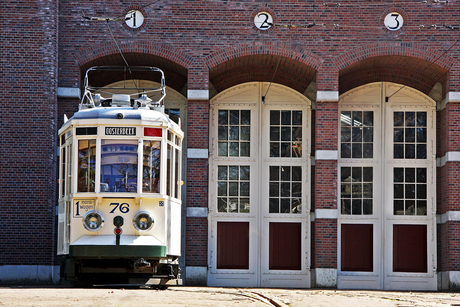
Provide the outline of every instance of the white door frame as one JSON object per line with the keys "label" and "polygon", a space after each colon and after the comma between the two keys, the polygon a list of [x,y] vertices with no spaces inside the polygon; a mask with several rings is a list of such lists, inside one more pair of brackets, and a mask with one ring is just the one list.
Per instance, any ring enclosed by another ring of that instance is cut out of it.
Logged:
{"label": "white door frame", "polygon": [[[311,188],[310,179],[310,137],[311,133],[310,120],[310,107],[311,103],[306,97],[291,89],[278,84],[271,84],[267,94],[268,83],[252,82],[233,87],[211,99],[210,137],[210,168],[208,235],[209,233],[208,270],[208,285],[214,286],[277,287],[297,287],[306,288],[310,287],[310,192]],[[270,159],[266,153],[268,146],[268,117],[269,111],[264,110],[275,109],[280,110],[292,110],[297,109],[303,111],[302,141],[304,156],[295,163],[302,165],[302,181],[304,185],[302,189],[302,213],[295,216],[286,216],[282,214],[270,216],[262,205],[264,201],[268,201],[268,184],[266,180],[268,172],[268,165],[290,165],[285,158]],[[302,243],[302,271],[269,271],[267,263],[268,227],[269,221],[284,222],[296,222],[301,223]],[[251,169],[250,192],[251,197],[250,204],[251,209],[250,213],[229,213],[217,212],[217,169],[218,165],[247,165]],[[219,109],[224,110],[251,110],[251,134],[250,157],[218,157],[218,151],[217,118]],[[249,247],[249,270],[221,270],[217,269],[216,253],[217,249],[217,226],[219,222],[249,222],[250,226]],[[261,102],[262,95],[266,96],[265,102]],[[265,131],[261,131],[260,127],[264,127]]]}
{"label": "white door frame", "polygon": [[[338,170],[339,177],[338,192],[338,288],[361,289],[437,290],[436,263],[436,163],[435,159],[436,117],[435,109],[436,103],[429,97],[413,89],[398,84],[378,82],[365,85],[350,91],[341,96],[339,102],[339,117],[342,110],[374,110],[374,155],[372,159],[345,159],[339,157]],[[426,111],[428,116],[427,159],[420,160],[412,159],[393,159],[393,110],[416,111]],[[419,167],[424,165],[427,167],[429,180],[427,187],[427,215],[393,215],[393,167]],[[427,273],[393,273],[393,225],[427,225]],[[374,170],[373,195],[373,215],[356,215],[342,214],[341,209],[340,171],[342,167],[352,167],[355,166],[372,166]],[[345,224],[373,224],[373,251],[374,259],[372,272],[350,272],[341,270],[341,227]],[[340,128],[338,129],[340,149]]]}

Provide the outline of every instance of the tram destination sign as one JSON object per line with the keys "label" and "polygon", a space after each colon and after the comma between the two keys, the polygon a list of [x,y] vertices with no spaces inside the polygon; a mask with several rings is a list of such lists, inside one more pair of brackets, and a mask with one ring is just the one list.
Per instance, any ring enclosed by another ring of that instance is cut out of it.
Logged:
{"label": "tram destination sign", "polygon": [[135,136],[136,134],[136,128],[134,127],[106,127],[105,130],[105,135],[114,135],[131,136]]}

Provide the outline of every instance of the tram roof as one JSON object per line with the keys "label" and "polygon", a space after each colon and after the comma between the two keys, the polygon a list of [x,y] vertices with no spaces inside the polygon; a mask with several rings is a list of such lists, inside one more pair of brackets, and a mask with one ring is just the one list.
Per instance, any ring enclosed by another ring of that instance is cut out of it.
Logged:
{"label": "tram roof", "polygon": [[[124,120],[142,120],[144,125],[146,122],[159,123],[163,123],[167,126],[169,126],[175,130],[180,130],[180,126],[168,117],[163,111],[157,110],[152,110],[148,108],[142,108],[134,109],[131,107],[97,107],[93,108],[83,109],[75,113],[69,120],[70,123],[73,120],[89,120],[108,119],[116,121],[120,121],[120,123]],[[112,122],[115,124],[116,122]]]}

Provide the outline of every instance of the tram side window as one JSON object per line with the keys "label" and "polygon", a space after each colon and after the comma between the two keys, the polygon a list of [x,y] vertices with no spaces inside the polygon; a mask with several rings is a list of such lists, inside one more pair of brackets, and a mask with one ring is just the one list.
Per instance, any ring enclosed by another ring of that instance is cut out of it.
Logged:
{"label": "tram side window", "polygon": [[61,163],[61,173],[60,177],[61,181],[60,180],[61,186],[61,192],[60,197],[64,197],[66,194],[65,188],[66,186],[66,163],[67,165],[66,158],[66,148],[64,145],[61,149],[61,154],[60,154],[62,158]]}
{"label": "tram side window", "polygon": [[166,193],[168,196],[172,196],[171,179],[171,168],[172,152],[171,147],[172,147],[169,143],[167,146],[167,172],[166,189]]}
{"label": "tram side window", "polygon": [[176,182],[175,193],[174,197],[179,199],[180,197],[181,179],[179,173],[180,175],[180,153],[179,149],[176,148],[175,151],[175,180]]}
{"label": "tram side window", "polygon": [[161,141],[143,141],[143,184],[142,191],[148,193],[160,193],[160,181],[161,149]]}
{"label": "tram side window", "polygon": [[78,145],[78,192],[95,192],[95,170],[96,148],[96,140],[79,140]]}
{"label": "tram side window", "polygon": [[138,146],[138,140],[101,140],[101,192],[137,192]]}
{"label": "tram side window", "polygon": [[61,188],[61,197],[63,197],[71,193],[71,189],[72,163],[72,145],[73,144],[69,143],[62,147],[61,155],[62,153],[61,177],[62,181]]}

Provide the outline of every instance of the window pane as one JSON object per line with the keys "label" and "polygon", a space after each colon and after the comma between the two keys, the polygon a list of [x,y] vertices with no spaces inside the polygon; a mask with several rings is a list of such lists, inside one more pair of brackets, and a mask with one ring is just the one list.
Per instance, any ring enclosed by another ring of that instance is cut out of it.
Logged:
{"label": "window pane", "polygon": [[239,155],[239,143],[237,142],[229,142],[229,156],[234,157],[238,157]]}
{"label": "window pane", "polygon": [[269,213],[279,213],[279,198],[270,198],[269,201]]}
{"label": "window pane", "polygon": [[269,183],[269,195],[270,199],[269,208],[269,213],[289,213],[296,214],[301,212],[302,182],[301,178],[302,176],[302,168],[299,166],[292,167],[288,166],[270,166]]}
{"label": "window pane", "polygon": [[366,215],[371,215],[373,214],[373,210],[372,199],[363,199],[363,214]]}
{"label": "window pane", "polygon": [[290,213],[291,206],[290,203],[290,199],[286,198],[282,198],[281,201],[281,206],[280,213]]}
{"label": "window pane", "polygon": [[341,114],[341,126],[351,126],[351,111],[342,111]]}
{"label": "window pane", "polygon": [[229,166],[229,180],[238,180],[239,178],[239,167],[237,166]]}
{"label": "window pane", "polygon": [[351,158],[351,143],[342,143],[341,146],[341,158]]}
{"label": "window pane", "polygon": [[248,110],[241,110],[241,125],[250,125],[250,111]]}
{"label": "window pane", "polygon": [[372,214],[373,210],[372,206],[373,202],[373,167],[341,167],[341,184],[340,188],[341,208],[341,214],[347,215],[351,214],[355,215],[368,214]]}
{"label": "window pane", "polygon": [[396,127],[400,126],[404,126],[404,112],[394,112],[394,126]]}
{"label": "window pane", "polygon": [[231,157],[250,157],[250,110],[218,110],[218,156]]}
{"label": "window pane", "polygon": [[291,111],[282,111],[281,114],[281,125],[291,125]]}
{"label": "window pane", "polygon": [[249,182],[240,182],[240,196],[249,196]]}
{"label": "window pane", "polygon": [[240,155],[242,157],[249,157],[250,155],[250,143],[248,142],[241,142]]}
{"label": "window pane", "polygon": [[289,158],[302,157],[302,111],[286,111],[270,110],[270,125],[269,129],[270,135],[270,157],[278,157]]}
{"label": "window pane", "polygon": [[217,197],[218,212],[235,213],[250,213],[250,181],[249,183],[250,175],[250,166],[226,166],[222,165],[218,167],[217,180],[218,178],[217,187]]}
{"label": "window pane", "polygon": [[228,110],[219,110],[218,113],[218,124],[221,125],[228,125]]}
{"label": "window pane", "polygon": [[[239,186],[238,182],[229,182],[229,196],[239,196],[239,192],[238,188]],[[245,196],[247,196],[246,194]]]}
{"label": "window pane", "polygon": [[394,134],[393,141],[396,142],[404,142],[404,129],[402,128],[394,128]]}
{"label": "window pane", "polygon": [[280,123],[280,111],[276,111],[272,110],[271,112],[270,110],[270,125],[279,125]]}
{"label": "window pane", "polygon": [[240,166],[240,180],[245,180],[249,181],[250,177],[249,166]]}
{"label": "window pane", "polygon": [[427,125],[427,112],[417,112],[417,127],[426,127]]}
{"label": "window pane", "polygon": [[415,112],[406,112],[405,119],[405,126],[415,126]]}
{"label": "window pane", "polygon": [[373,117],[373,112],[371,111],[366,111],[364,112],[363,113],[363,126],[374,126]]}
{"label": "window pane", "polygon": [[355,142],[362,142],[362,128],[360,127],[353,127],[352,130],[352,141]]}
{"label": "window pane", "polygon": [[227,212],[227,203],[226,198],[218,198],[218,212]]}
{"label": "window pane", "polygon": [[422,200],[418,200],[417,203],[417,215],[427,215],[427,201]]}
{"label": "window pane", "polygon": [[341,127],[341,142],[350,142],[351,140],[351,128],[349,127]]}
{"label": "window pane", "polygon": [[351,213],[351,200],[349,199],[342,199],[341,204],[341,214],[346,215],[350,215]]}
{"label": "window pane", "polygon": [[368,159],[373,158],[374,126],[373,128],[374,121],[373,118],[374,114],[373,111],[341,111],[341,115],[340,140],[341,144],[340,149],[341,149],[340,156],[342,158],[347,158],[360,159],[364,158]]}
{"label": "window pane", "polygon": [[143,141],[143,184],[142,188],[143,192],[147,192],[160,193],[160,170],[161,162],[160,158],[161,148],[161,141]]}
{"label": "window pane", "polygon": [[248,126],[242,126],[241,129],[240,139],[243,141],[250,141],[250,127]]}
{"label": "window pane", "polygon": [[352,158],[362,158],[362,144],[360,143],[352,143]]}
{"label": "window pane", "polygon": [[227,182],[218,182],[218,196],[228,196],[227,191]]}
{"label": "window pane", "polygon": [[96,166],[95,162],[96,158],[96,140],[79,140],[78,143],[78,192],[95,192],[95,172]]}
{"label": "window pane", "polygon": [[229,129],[229,140],[233,140],[238,141],[239,139],[239,127],[237,126],[230,126]]}
{"label": "window pane", "polygon": [[427,126],[426,128],[427,120],[427,112],[394,112],[394,133],[393,137],[394,147],[394,159],[427,159]]}
{"label": "window pane", "polygon": [[138,140],[114,140],[101,140],[101,187],[103,186],[109,192],[137,192],[137,184],[138,144]]}
{"label": "window pane", "polygon": [[218,166],[218,180],[227,180],[227,166]]}
{"label": "window pane", "polygon": [[269,187],[269,196],[272,197],[279,197],[280,195],[280,186],[279,182],[270,182]]}
{"label": "window pane", "polygon": [[427,184],[426,183],[426,168],[414,168],[409,167],[405,168],[394,168],[394,185],[393,189],[394,207],[394,215],[426,215]]}
{"label": "window pane", "polygon": [[373,180],[373,171],[372,167],[363,167],[363,181],[366,182],[372,182]]}
{"label": "window pane", "polygon": [[226,142],[219,142],[218,145],[218,155],[221,156],[228,156],[228,143]]}
{"label": "window pane", "polygon": [[373,128],[369,127],[365,127],[364,129],[363,127],[363,142],[368,142],[372,143],[373,141]]}
{"label": "window pane", "polygon": [[238,125],[240,124],[239,115],[239,110],[231,110],[230,113],[230,123],[228,124],[233,125]]}
{"label": "window pane", "polygon": [[406,128],[405,131],[405,141],[408,142],[415,142],[415,128]]}
{"label": "window pane", "polygon": [[218,129],[218,140],[222,140],[227,141],[228,139],[228,127],[226,126],[219,126]]}
{"label": "window pane", "polygon": [[361,215],[362,213],[362,200],[360,199],[353,199],[352,202],[352,214],[355,215]]}
{"label": "window pane", "polygon": [[426,144],[417,144],[417,159],[426,159],[427,157]]}
{"label": "window pane", "polygon": [[293,111],[292,114],[292,125],[302,125],[302,111]]}
{"label": "window pane", "polygon": [[354,111],[353,113],[352,111],[353,119],[353,126],[362,126],[362,112],[360,111]]}

